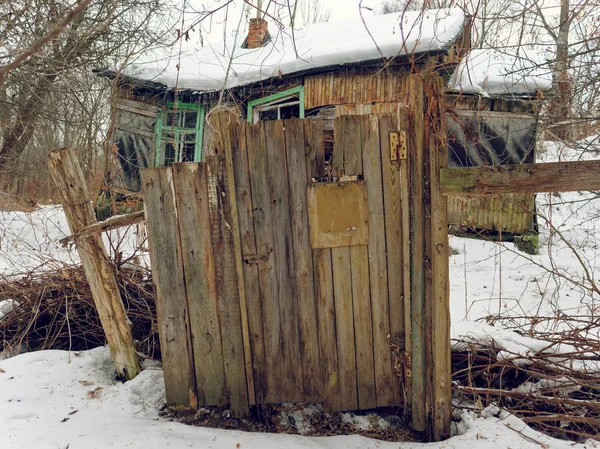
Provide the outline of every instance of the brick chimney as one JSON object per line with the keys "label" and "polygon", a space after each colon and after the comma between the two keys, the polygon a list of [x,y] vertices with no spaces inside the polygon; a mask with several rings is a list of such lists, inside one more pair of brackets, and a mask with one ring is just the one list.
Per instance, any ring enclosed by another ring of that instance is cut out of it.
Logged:
{"label": "brick chimney", "polygon": [[268,22],[261,18],[251,18],[249,24],[249,29],[248,36],[246,40],[246,48],[252,49],[261,47],[265,41],[268,35]]}

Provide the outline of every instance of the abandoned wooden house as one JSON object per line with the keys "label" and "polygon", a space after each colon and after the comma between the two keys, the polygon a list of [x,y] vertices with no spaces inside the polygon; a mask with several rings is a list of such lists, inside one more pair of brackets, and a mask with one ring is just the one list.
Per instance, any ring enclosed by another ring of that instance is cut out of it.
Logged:
{"label": "abandoned wooden house", "polygon": [[[485,52],[470,50],[469,21],[458,8],[313,25],[307,31],[270,30],[263,19],[251,19],[249,36],[224,46],[191,47],[173,55],[149,57],[119,73],[104,72],[118,80],[113,137],[120,163],[114,178],[143,193],[168,404],[191,406],[230,405],[233,414],[246,415],[250,406],[277,403],[318,402],[328,411],[402,407],[415,429],[426,432],[429,440],[449,437],[451,416],[447,225],[445,200],[440,195],[439,173],[444,167],[532,162],[537,128],[534,104],[527,98],[550,83],[542,74],[506,76]],[[532,228],[533,197],[512,193],[490,200],[463,200],[449,205],[457,223],[474,220],[474,226],[519,233]],[[486,70],[470,70],[479,57],[485,62]]]}
{"label": "abandoned wooden house", "polygon": [[[269,29],[265,19],[251,19],[247,39],[235,36],[229,42],[201,47],[186,44],[180,53],[178,44],[164,53],[154,53],[120,71],[106,70],[103,74],[117,79],[113,141],[119,151],[108,184],[139,192],[139,170],[146,167],[170,165],[175,162],[200,161],[207,155],[215,154],[221,130],[218,116],[225,110],[229,116],[226,122],[246,120],[252,123],[268,120],[309,117],[322,120],[327,161],[331,158],[334,136],[333,119],[343,115],[397,113],[406,108],[406,78],[411,73],[438,72],[447,80],[449,166],[520,163],[534,161],[537,126],[535,99],[538,91],[550,87],[550,79],[538,69],[525,73],[513,64],[495,60],[493,54],[470,49],[470,21],[459,8],[369,17],[363,22],[359,20],[314,24],[306,30]],[[519,234],[534,229],[534,196],[514,194],[501,198],[451,199],[450,222],[460,228]]]}

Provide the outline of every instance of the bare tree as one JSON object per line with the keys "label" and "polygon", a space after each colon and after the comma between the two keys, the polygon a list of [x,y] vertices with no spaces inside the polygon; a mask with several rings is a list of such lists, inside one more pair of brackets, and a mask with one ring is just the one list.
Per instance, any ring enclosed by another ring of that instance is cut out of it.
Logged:
{"label": "bare tree", "polygon": [[[115,62],[152,44],[165,32],[165,26],[152,18],[165,7],[161,0],[35,0],[34,5],[27,1],[4,1],[0,3],[0,34],[5,36],[0,57],[0,67],[4,75],[0,90],[1,113],[0,148],[0,171],[4,188],[18,191],[23,182],[17,177],[23,174],[19,167],[20,161],[34,159],[38,151],[45,155],[57,141],[66,144],[87,134],[86,142],[97,141],[100,117],[107,116],[106,109],[98,110],[98,102],[85,103],[91,100],[89,93],[110,87],[90,75],[93,69],[115,64]],[[50,128],[57,132],[54,138],[44,143],[44,136]],[[78,116],[77,111],[82,111],[86,117]],[[104,95],[105,106],[108,98]]]}

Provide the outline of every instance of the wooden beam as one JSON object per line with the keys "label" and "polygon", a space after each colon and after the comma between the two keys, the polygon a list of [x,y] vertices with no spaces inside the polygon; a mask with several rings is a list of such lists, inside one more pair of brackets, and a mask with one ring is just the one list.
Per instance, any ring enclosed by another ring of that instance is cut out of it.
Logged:
{"label": "wooden beam", "polygon": [[600,161],[590,161],[541,163],[510,165],[455,168],[445,168],[440,170],[441,189],[442,195],[456,195],[468,197],[473,197],[497,194],[520,193],[558,192],[600,190]]}
{"label": "wooden beam", "polygon": [[61,245],[65,245],[72,241],[78,240],[85,236],[92,234],[97,234],[122,227],[132,225],[144,221],[145,218],[143,210],[138,212],[113,217],[101,222],[95,222],[82,228],[76,233],[64,238],[60,240]]}
{"label": "wooden beam", "polygon": [[[135,348],[131,331],[131,324],[128,319],[121,298],[116,278],[100,235],[92,234],[78,240],[77,248],[92,294],[119,378],[132,380],[141,370],[139,359]],[[65,214],[72,233],[77,234],[81,229],[94,223],[96,219],[81,167],[72,149],[65,148],[51,152],[49,156],[49,169],[54,182],[61,196]]]}

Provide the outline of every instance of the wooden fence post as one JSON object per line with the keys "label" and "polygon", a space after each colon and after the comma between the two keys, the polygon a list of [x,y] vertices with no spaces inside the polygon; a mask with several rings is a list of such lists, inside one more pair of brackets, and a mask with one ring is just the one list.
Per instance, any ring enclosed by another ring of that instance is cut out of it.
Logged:
{"label": "wooden fence post", "polygon": [[441,77],[429,74],[425,82],[422,75],[410,75],[409,80],[409,92],[408,115],[410,129],[408,147],[410,192],[411,290],[412,363],[412,425],[414,429],[425,433],[425,438],[430,441],[437,441],[449,438],[451,418],[450,319],[449,304],[447,214],[446,199],[441,194],[440,172],[447,164],[447,153],[445,137],[444,106],[444,86]]}
{"label": "wooden fence post", "polygon": [[[111,352],[118,376],[122,379],[133,379],[141,370],[139,359],[134,346],[130,325],[121,298],[116,278],[108,257],[100,234],[92,233],[77,239],[77,248]],[[71,149],[66,148],[51,152],[49,156],[49,168],[54,182],[61,196],[64,209],[72,234],[76,235],[79,230],[97,221],[79,162]]]}

